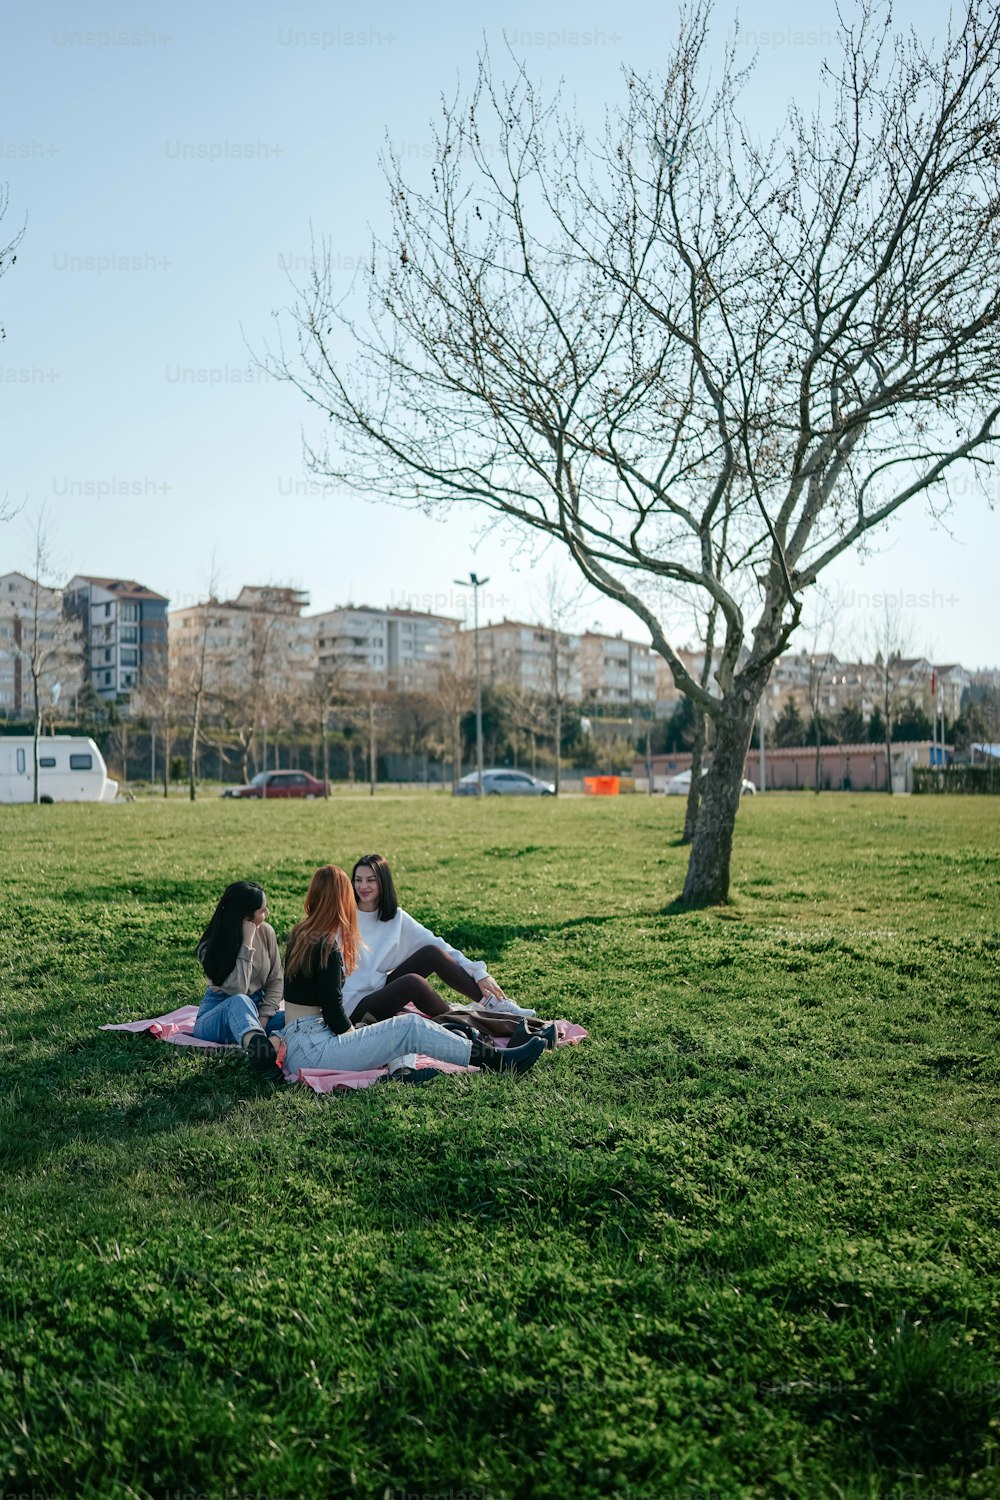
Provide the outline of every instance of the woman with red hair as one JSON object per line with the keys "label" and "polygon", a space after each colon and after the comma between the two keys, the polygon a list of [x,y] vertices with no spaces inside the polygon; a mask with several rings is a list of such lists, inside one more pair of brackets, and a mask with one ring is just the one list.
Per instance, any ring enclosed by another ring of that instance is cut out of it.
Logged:
{"label": "woman with red hair", "polygon": [[471,1040],[446,1030],[423,1017],[407,1012],[356,1030],[343,1009],[343,979],[357,965],[359,945],[357,909],[352,882],[341,868],[328,864],[315,872],[304,902],[305,918],[289,934],[284,971],[286,1068],[295,1074],[302,1069],[362,1071],[382,1067],[409,1053],[422,1053],[438,1060],[496,1071],[524,1073],[546,1048],[542,1038],[533,1038],[520,1047],[498,1050],[487,1040]]}

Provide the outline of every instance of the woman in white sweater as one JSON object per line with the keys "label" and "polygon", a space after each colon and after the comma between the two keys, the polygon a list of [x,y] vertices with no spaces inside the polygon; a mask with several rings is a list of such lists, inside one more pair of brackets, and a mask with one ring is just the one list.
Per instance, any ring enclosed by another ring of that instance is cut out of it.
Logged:
{"label": "woman in white sweater", "polygon": [[357,966],[345,981],[343,996],[345,1011],[356,1021],[381,1021],[400,1012],[410,1001],[423,1013],[432,1017],[446,1014],[451,1008],[427,980],[432,973],[468,1000],[509,1015],[534,1016],[534,1012],[515,1006],[488,972],[485,962],[471,960],[400,909],[389,866],[383,855],[373,854],[358,859],[351,874],[358,910],[360,944]]}

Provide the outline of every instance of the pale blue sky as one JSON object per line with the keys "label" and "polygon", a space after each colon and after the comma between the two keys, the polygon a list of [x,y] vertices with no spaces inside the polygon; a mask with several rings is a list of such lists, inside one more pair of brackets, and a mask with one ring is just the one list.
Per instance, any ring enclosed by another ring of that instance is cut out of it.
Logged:
{"label": "pale blue sky", "polygon": [[[343,497],[302,498],[301,430],[311,417],[290,388],[253,378],[243,337],[260,347],[289,294],[284,265],[301,266],[309,253],[310,226],[330,239],[349,285],[351,262],[365,252],[369,226],[383,224],[385,191],[375,160],[386,136],[415,164],[422,160],[440,95],[471,81],[484,34],[497,56],[507,35],[535,78],[552,86],[561,78],[583,117],[595,120],[621,96],[620,65],[651,67],[667,52],[676,24],[672,9],[638,0],[606,6],[510,3],[492,12],[449,4],[362,9],[300,0],[286,9],[252,0],[209,5],[47,4],[5,10],[0,32],[0,175],[9,185],[8,230],[27,224],[16,267],[0,284],[2,415],[0,493],[26,509],[0,532],[0,572],[31,566],[31,521],[44,503],[61,571],[134,576],[181,604],[202,596],[216,552],[221,589],[233,593],[245,582],[286,582],[311,591],[313,610],[345,602],[407,602],[461,615],[463,602],[451,581],[473,569],[491,577],[483,618],[536,617],[544,607],[539,583],[556,558],[532,562],[498,531],[479,541],[477,516],[462,512],[447,525]],[[996,517],[976,495],[962,497],[948,536],[918,507],[888,535],[875,558],[842,564],[828,585],[840,602],[845,651],[881,592],[899,594],[910,619],[912,649],[973,666],[997,661]],[[778,124],[791,91],[809,104],[837,23],[833,0],[816,0],[805,23],[793,3],[745,5],[741,13],[747,56],[758,42],[759,67],[746,99],[761,132]],[[641,635],[639,624],[594,594],[579,605],[576,622]],[[923,0],[907,13],[925,36],[941,25],[941,11]],[[735,10],[720,6],[714,29],[721,49]]]}

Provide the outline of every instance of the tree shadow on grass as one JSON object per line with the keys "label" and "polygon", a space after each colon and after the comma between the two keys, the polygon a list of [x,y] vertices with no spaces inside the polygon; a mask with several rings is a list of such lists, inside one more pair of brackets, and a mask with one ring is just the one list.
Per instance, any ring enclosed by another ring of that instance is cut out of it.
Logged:
{"label": "tree shadow on grass", "polygon": [[[19,1106],[7,1130],[0,1160],[6,1174],[32,1173],[37,1167],[55,1161],[68,1146],[113,1147],[167,1134],[183,1127],[220,1123],[252,1101],[273,1095],[274,1087],[254,1076],[242,1055],[219,1055],[195,1072],[181,1071],[181,1049],[170,1047],[145,1034],[101,1034],[85,1041],[75,1040],[36,1073],[7,1066],[0,1070],[0,1088],[8,1099],[16,1088]],[[141,1086],[142,1098],[133,1103],[119,1104],[114,1100],[116,1088]]]}
{"label": "tree shadow on grass", "polygon": [[[482,957],[491,967],[499,965],[508,948],[514,943],[544,943],[579,930],[620,924],[623,918],[618,914],[592,915],[567,919],[559,922],[511,923],[492,923],[474,919],[458,922],[430,912],[426,924],[471,958]],[[634,917],[647,916],[647,913],[635,912]]]}

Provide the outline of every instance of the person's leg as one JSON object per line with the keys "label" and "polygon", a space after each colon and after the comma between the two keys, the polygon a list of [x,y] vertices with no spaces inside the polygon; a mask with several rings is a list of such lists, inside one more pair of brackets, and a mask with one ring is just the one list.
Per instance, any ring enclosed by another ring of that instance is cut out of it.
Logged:
{"label": "person's leg", "polygon": [[303,1069],[319,1069],[364,1071],[380,1068],[411,1052],[422,1053],[438,1060],[465,1065],[471,1064],[491,1071],[522,1072],[527,1070],[544,1050],[544,1043],[537,1037],[520,1048],[499,1052],[488,1042],[474,1042],[450,1032],[421,1016],[403,1014],[374,1025],[337,1035],[316,1020],[296,1022],[286,1029],[286,1067],[293,1073]]}
{"label": "person's leg", "polygon": [[409,1052],[424,1053],[437,1059],[468,1066],[472,1044],[466,1039],[452,1034],[422,1017],[407,1013],[389,1018],[379,1023],[337,1035],[319,1021],[297,1022],[286,1028],[286,1067],[295,1071],[301,1068],[363,1071],[380,1068]]}
{"label": "person's leg", "polygon": [[482,1000],[482,994],[478,984],[468,972],[442,949],[432,944],[421,948],[387,976],[387,984],[407,975],[417,975],[425,979],[433,973],[452,989],[469,999],[478,1002]]}
{"label": "person's leg", "polygon": [[202,1040],[227,1044],[242,1043],[248,1032],[263,1032],[254,1001],[246,994],[227,995],[209,987],[198,1011],[193,1030],[194,1036]]}
{"label": "person's leg", "polygon": [[355,1024],[367,1024],[384,1021],[403,1011],[408,1003],[413,1003],[423,1014],[436,1017],[447,1014],[451,1008],[426,979],[416,974],[405,974],[400,977],[394,977],[382,988],[362,998],[355,1006],[351,1017]]}

